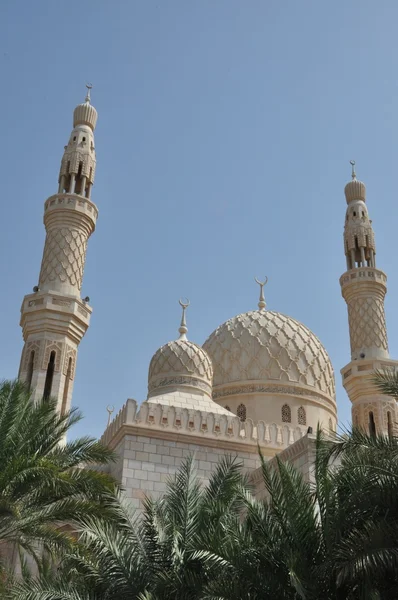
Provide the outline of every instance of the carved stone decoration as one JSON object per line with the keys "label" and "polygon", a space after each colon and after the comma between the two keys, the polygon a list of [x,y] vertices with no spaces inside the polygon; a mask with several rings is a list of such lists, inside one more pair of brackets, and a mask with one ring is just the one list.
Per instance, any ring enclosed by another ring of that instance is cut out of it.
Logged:
{"label": "carved stone decoration", "polygon": [[322,394],[303,388],[278,385],[254,384],[244,384],[234,387],[230,387],[214,391],[212,396],[214,400],[224,397],[245,394],[267,393],[272,394],[279,394],[314,398],[325,404],[326,400]]}
{"label": "carved stone decoration", "polygon": [[76,286],[80,291],[82,282],[86,254],[87,240],[87,234],[77,229],[63,227],[51,229],[47,232],[39,280],[41,285],[58,280],[63,283],[67,282],[71,285]]}
{"label": "carved stone decoration", "polygon": [[21,371],[23,372],[28,371],[30,361],[32,352],[34,352],[33,370],[36,370],[39,366],[40,362],[41,340],[30,341],[26,342],[24,349],[24,353],[22,367]]}
{"label": "carved stone decoration", "polygon": [[63,342],[57,342],[49,340],[45,340],[44,352],[43,356],[42,367],[43,371],[47,369],[50,358],[51,352],[55,350],[55,358],[54,371],[60,371],[61,365],[61,359],[63,348]]}
{"label": "carved stone decoration", "polygon": [[207,354],[200,346],[186,340],[179,339],[175,341],[167,343],[158,350],[153,357],[149,366],[148,387],[148,392],[170,385],[191,385],[209,393],[211,392],[211,388],[213,372],[211,360]]}
{"label": "carved stone decoration", "polygon": [[361,296],[348,303],[348,312],[350,332],[350,336],[351,352],[363,348],[378,347],[388,352],[387,333],[384,306],[384,302],[382,298],[374,296],[362,297]]}
{"label": "carved stone decoration", "polygon": [[210,356],[214,369],[214,397],[232,383],[242,381],[283,381],[306,385],[327,395],[334,400],[335,392],[333,367],[325,349],[317,337],[304,325],[292,318],[277,312],[265,310],[257,310],[241,314],[228,320],[214,331],[203,346]]}
{"label": "carved stone decoration", "polygon": [[63,365],[63,374],[66,376],[68,372],[70,358],[71,360],[71,364],[70,379],[73,380],[75,375],[76,359],[77,353],[76,349],[75,349],[68,345],[66,345],[64,360]]}

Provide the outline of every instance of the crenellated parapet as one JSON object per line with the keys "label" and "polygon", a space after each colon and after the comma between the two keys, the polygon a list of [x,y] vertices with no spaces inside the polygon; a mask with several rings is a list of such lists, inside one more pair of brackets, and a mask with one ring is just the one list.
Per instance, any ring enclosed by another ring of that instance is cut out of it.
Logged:
{"label": "crenellated parapet", "polygon": [[261,421],[254,423],[250,418],[243,422],[237,417],[165,405],[143,402],[139,407],[135,400],[129,399],[106,429],[101,439],[102,443],[114,448],[126,434],[130,434],[171,439],[175,437],[199,444],[227,446],[232,450],[238,447],[253,446],[252,450],[255,454],[257,446],[272,448],[273,454],[290,445],[302,437],[307,431],[307,427],[280,425]]}

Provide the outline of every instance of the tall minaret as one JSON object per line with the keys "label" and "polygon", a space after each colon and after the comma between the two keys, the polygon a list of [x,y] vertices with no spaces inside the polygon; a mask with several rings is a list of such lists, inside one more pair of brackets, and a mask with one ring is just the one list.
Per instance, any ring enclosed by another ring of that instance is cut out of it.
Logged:
{"label": "tall minaret", "polygon": [[352,170],[352,179],[345,187],[347,206],[344,234],[344,245],[347,264],[347,270],[340,278],[342,294],[347,304],[350,335],[351,355],[351,362],[342,369],[343,384],[352,403],[352,418],[354,426],[363,428],[370,433],[381,432],[391,435],[396,431],[397,415],[397,406],[394,399],[380,394],[371,381],[372,374],[375,370],[396,367],[398,362],[389,358],[384,304],[387,277],[384,272],[376,268],[376,251],[374,234],[366,203],[366,191],[365,184],[357,180],[355,170],[355,162],[351,160]]}
{"label": "tall minaret", "polygon": [[51,396],[57,398],[59,411],[63,413],[70,408],[76,364],[78,346],[88,327],[92,310],[88,304],[89,298],[81,299],[81,290],[88,238],[94,232],[98,211],[96,206],[91,200],[91,191],[94,180],[96,162],[93,132],[97,121],[97,112],[90,102],[90,85],[88,90],[85,102],[75,108],[73,116],[73,129],[63,155],[60,168],[58,192],[47,199],[44,205],[44,223],[46,230],[46,237],[38,284],[33,289],[33,293],[24,297],[21,309],[21,325],[25,342],[21,359],[19,377],[28,383],[35,399]]}

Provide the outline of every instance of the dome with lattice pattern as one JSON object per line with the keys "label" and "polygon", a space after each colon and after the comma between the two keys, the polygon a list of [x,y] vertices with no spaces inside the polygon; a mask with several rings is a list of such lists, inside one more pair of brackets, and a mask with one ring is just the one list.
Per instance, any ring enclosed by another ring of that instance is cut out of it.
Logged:
{"label": "dome with lattice pattern", "polygon": [[317,337],[306,327],[295,319],[273,311],[263,310],[255,310],[233,317],[220,326],[212,333],[203,346],[210,356],[214,370],[213,383],[214,397],[220,388],[241,382],[286,382],[313,389],[328,397],[334,401],[335,391],[333,367],[326,351]]}
{"label": "dome with lattice pattern", "polygon": [[148,384],[148,392],[149,396],[159,393],[159,389],[175,385],[176,386],[192,387],[196,389],[200,389],[211,394],[213,371],[212,363],[206,351],[201,347],[196,344],[185,339],[178,339],[162,346],[155,354],[152,359],[149,367]]}

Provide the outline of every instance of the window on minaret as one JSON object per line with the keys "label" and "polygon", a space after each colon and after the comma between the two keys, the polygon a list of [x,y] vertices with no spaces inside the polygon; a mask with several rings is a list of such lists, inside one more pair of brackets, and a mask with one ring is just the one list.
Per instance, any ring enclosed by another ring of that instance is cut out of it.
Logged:
{"label": "window on minaret", "polygon": [[370,412],[369,413],[369,432],[372,437],[375,437],[376,435],[376,427],[374,419],[374,415],[372,411]]}
{"label": "window on minaret", "polygon": [[387,413],[387,421],[388,435],[389,439],[392,439],[393,437],[393,428],[391,416],[391,412],[389,410]]}
{"label": "window on minaret", "polygon": [[71,379],[72,365],[72,358],[70,357],[68,362],[68,366],[67,371],[65,378],[65,382],[63,396],[61,408],[61,416],[63,416],[66,412],[66,408],[67,404],[69,387],[69,383]]}
{"label": "window on minaret", "polygon": [[329,418],[329,430],[332,434],[333,430],[333,425],[332,420],[333,419]]}
{"label": "window on minaret", "polygon": [[35,352],[31,351],[29,360],[27,377],[26,381],[28,388],[29,392],[31,388],[33,374],[34,366]]}
{"label": "window on minaret", "polygon": [[227,404],[225,407],[226,410],[230,411],[231,410],[229,406]]}
{"label": "window on minaret", "polygon": [[240,419],[242,422],[246,421],[246,407],[244,404],[240,404],[237,409],[237,415]]}
{"label": "window on minaret", "polygon": [[291,421],[291,409],[289,405],[285,404],[286,405],[283,405],[281,410],[282,416],[282,422],[285,422],[290,423]]}
{"label": "window on minaret", "polygon": [[52,351],[50,355],[49,362],[47,368],[45,384],[44,388],[43,399],[49,399],[51,395],[55,365],[56,352]]}
{"label": "window on minaret", "polygon": [[298,424],[302,425],[306,425],[306,414],[305,410],[302,406],[300,407],[299,407],[297,412],[298,418]]}

